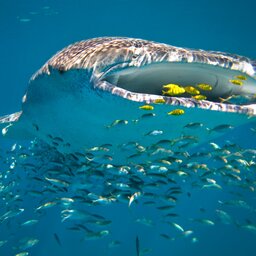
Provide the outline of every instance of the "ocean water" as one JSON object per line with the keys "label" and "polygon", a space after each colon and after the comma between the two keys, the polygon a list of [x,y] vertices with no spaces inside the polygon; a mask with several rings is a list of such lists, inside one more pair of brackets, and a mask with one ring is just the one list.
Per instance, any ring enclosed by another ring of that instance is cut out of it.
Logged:
{"label": "ocean water", "polygon": [[[52,157],[52,164],[42,147],[35,142],[0,139],[0,158],[1,162],[0,185],[0,255],[6,256],[19,254],[40,256],[97,255],[141,255],[195,255],[200,256],[223,255],[254,255],[256,242],[256,199],[255,194],[256,178],[255,152],[256,148],[255,118],[250,118],[247,124],[219,136],[214,142],[222,148],[222,152],[204,144],[191,149],[190,154],[206,151],[224,158],[218,160],[208,157],[197,159],[198,164],[206,164],[212,174],[207,182],[198,179],[206,169],[202,166],[196,167],[189,174],[175,173],[174,180],[167,180],[162,177],[145,181],[143,194],[134,200],[128,199],[140,190],[132,189],[116,202],[109,200],[107,204],[101,203],[99,195],[101,189],[114,181],[109,177],[96,175],[83,181],[79,175],[73,174],[77,167],[75,159],[63,158],[54,151],[47,151]],[[0,116],[18,111],[30,77],[37,70],[54,54],[64,47],[76,41],[103,36],[122,36],[146,39],[177,46],[234,53],[255,59],[255,1],[176,1],[161,0],[157,1],[112,0],[106,1],[26,1],[0,1],[0,45],[2,50],[0,66],[1,70]],[[64,180],[69,183],[61,183],[53,179],[54,170],[70,172]],[[226,164],[232,164],[233,172],[219,168]],[[132,181],[127,178],[122,178],[123,182],[140,183],[140,177]],[[220,186],[215,188],[203,187],[215,182]],[[194,164],[189,160],[185,164]]]}

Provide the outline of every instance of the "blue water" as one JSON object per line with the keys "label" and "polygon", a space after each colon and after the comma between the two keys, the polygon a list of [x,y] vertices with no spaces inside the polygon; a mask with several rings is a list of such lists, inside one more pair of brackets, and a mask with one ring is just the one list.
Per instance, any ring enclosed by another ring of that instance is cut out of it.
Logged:
{"label": "blue water", "polygon": [[[116,0],[100,1],[58,0],[54,1],[0,0],[0,42],[1,56],[0,67],[1,73],[0,116],[18,111],[21,106],[21,99],[25,92],[30,76],[56,52],[69,44],[81,40],[102,36],[121,36],[141,38],[183,47],[223,51],[256,58],[255,47],[255,18],[256,2],[251,0],[239,1],[216,0],[212,1],[181,1],[162,0],[154,1]],[[28,251],[30,255],[42,256],[69,255],[108,255],[121,255],[125,256],[136,255],[136,236],[139,237],[141,252],[145,248],[149,248],[148,255],[178,256],[183,255],[209,256],[214,255],[254,255],[256,247],[256,231],[250,231],[239,228],[239,223],[248,224],[256,224],[255,212],[256,204],[254,192],[239,189],[235,192],[242,193],[242,197],[250,206],[249,208],[236,206],[227,209],[237,221],[232,224],[226,225],[216,219],[215,210],[220,207],[218,200],[228,200],[236,198],[231,196],[228,187],[226,191],[212,190],[205,194],[198,190],[194,190],[190,199],[185,194],[180,198],[177,210],[181,217],[176,222],[195,231],[191,237],[181,237],[173,241],[159,236],[163,233],[175,236],[178,231],[169,226],[163,225],[160,212],[153,209],[149,210],[144,205],[139,203],[128,209],[127,204],[114,204],[103,207],[96,207],[95,211],[113,222],[111,227],[102,227],[110,230],[110,235],[97,240],[85,240],[83,232],[75,232],[69,229],[70,225],[65,221],[61,223],[60,208],[56,207],[47,209],[40,215],[34,212],[35,208],[42,204],[47,195],[36,197],[31,202],[29,196],[23,195],[24,200],[21,204],[25,211],[21,214],[10,219],[0,224],[0,239],[9,241],[0,248],[0,255],[7,256],[15,255],[21,251]],[[239,129],[241,136],[241,142],[245,148],[255,148],[256,138],[255,132],[247,133],[248,127]],[[33,181],[24,179],[22,170],[17,170],[11,174],[11,180],[25,182],[19,185],[18,189],[26,191]],[[40,241],[34,246],[25,250],[14,248],[23,237],[31,237],[36,238]],[[215,220],[215,226],[204,225],[190,220],[192,218],[205,218]],[[32,218],[36,218],[40,221],[32,226],[21,228],[19,223]],[[138,223],[134,220],[145,217],[153,220],[153,227]],[[6,205],[1,201],[0,214],[4,214],[12,203],[10,195],[10,202]],[[1,141],[1,152],[7,151],[11,143]],[[120,245],[112,248],[108,245],[114,240],[120,241]],[[184,184],[184,191],[190,192],[191,186]],[[7,164],[2,164],[3,173],[9,168]],[[197,238],[198,242],[192,243],[192,236]],[[15,187],[9,191],[19,194]],[[54,236],[54,233],[60,240],[60,245]]]}

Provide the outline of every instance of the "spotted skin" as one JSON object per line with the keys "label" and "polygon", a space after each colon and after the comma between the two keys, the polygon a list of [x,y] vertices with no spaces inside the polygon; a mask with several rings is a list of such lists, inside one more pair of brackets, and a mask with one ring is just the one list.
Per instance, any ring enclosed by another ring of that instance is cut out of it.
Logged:
{"label": "spotted skin", "polygon": [[256,63],[248,58],[242,56],[227,54],[227,53],[211,51],[195,50],[171,46],[169,45],[145,40],[129,38],[104,37],[78,42],[73,44],[65,48],[52,57],[31,79],[35,79],[39,74],[45,73],[50,74],[50,67],[62,71],[67,71],[71,69],[99,69],[103,67],[105,63],[109,63],[111,58],[113,64],[118,59],[122,59],[122,63],[128,61],[132,58],[137,58],[138,66],[148,64],[155,62],[173,62],[196,63],[208,64],[240,71],[255,78]]}
{"label": "spotted skin", "polygon": [[103,37],[83,41],[75,43],[65,48],[52,57],[47,63],[32,76],[31,83],[42,75],[50,75],[52,70],[57,70],[61,73],[74,69],[86,69],[91,75],[90,79],[93,83],[95,89],[100,89],[130,100],[141,102],[151,103],[160,98],[165,100],[166,104],[189,107],[199,107],[205,109],[217,110],[219,111],[241,113],[251,115],[256,115],[255,105],[249,105],[241,106],[233,104],[229,104],[207,101],[206,100],[198,101],[192,98],[171,97],[157,96],[148,94],[131,92],[115,86],[105,81],[98,83],[107,69],[111,70],[111,67],[119,65],[118,68],[130,66],[139,67],[153,63],[175,62],[184,63],[198,63],[216,66],[242,72],[255,79],[256,62],[242,56],[229,54],[221,52],[198,50],[176,47],[165,44],[145,40],[120,37]]}

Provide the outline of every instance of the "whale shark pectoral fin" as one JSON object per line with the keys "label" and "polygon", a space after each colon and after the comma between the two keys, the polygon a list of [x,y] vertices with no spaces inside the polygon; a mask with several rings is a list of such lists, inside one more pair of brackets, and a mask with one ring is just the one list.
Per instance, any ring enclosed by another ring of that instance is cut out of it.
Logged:
{"label": "whale shark pectoral fin", "polygon": [[9,115],[7,115],[0,117],[0,130],[2,134],[2,136],[13,139],[24,139],[24,140],[28,139],[32,139],[36,136],[33,136],[26,124],[26,121],[21,118],[20,118],[22,114],[22,111],[20,111]]}
{"label": "whale shark pectoral fin", "polygon": [[7,115],[0,117],[0,125],[4,124],[4,125],[8,123],[15,122],[19,119],[22,113],[22,111],[18,111],[20,112],[16,112],[12,114]]}

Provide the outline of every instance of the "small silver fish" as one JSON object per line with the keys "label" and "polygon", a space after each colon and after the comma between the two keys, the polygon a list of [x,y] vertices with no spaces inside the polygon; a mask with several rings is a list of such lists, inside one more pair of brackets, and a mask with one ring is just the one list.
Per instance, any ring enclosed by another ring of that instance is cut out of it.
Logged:
{"label": "small silver fish", "polygon": [[190,219],[192,220],[209,226],[214,226],[215,224],[212,220],[206,219]]}
{"label": "small silver fish", "polygon": [[181,232],[184,232],[185,231],[183,227],[180,225],[174,222],[166,222],[175,228],[177,230]]}
{"label": "small silver fish", "polygon": [[193,122],[189,123],[188,124],[184,126],[184,128],[195,129],[202,127],[203,127],[203,124],[198,122],[193,123]]}
{"label": "small silver fish", "polygon": [[46,209],[54,206],[58,203],[54,201],[51,202],[47,202],[43,204],[36,208],[36,211],[43,209]]}
{"label": "small silver fish", "polygon": [[245,225],[241,225],[240,227],[247,230],[252,232],[256,234],[256,225],[252,224],[249,224]]}
{"label": "small silver fish", "polygon": [[24,209],[20,208],[20,209],[11,210],[7,212],[1,216],[0,217],[0,223],[1,223],[6,220],[10,218],[14,217],[22,213],[23,211],[24,213]]}
{"label": "small silver fish", "polygon": [[223,224],[231,224],[233,221],[230,215],[226,212],[222,210],[217,209],[215,210],[217,215]]}
{"label": "small silver fish", "polygon": [[214,128],[211,129],[207,128],[209,132],[221,132],[219,133],[227,132],[229,130],[234,129],[234,126],[227,124],[222,124],[224,125],[219,125],[214,127]]}
{"label": "small silver fish", "polygon": [[19,239],[19,244],[18,248],[21,250],[25,250],[32,247],[38,243],[39,241],[38,239],[29,237],[25,237],[27,238],[24,238],[20,240]]}
{"label": "small silver fish", "polygon": [[163,133],[163,131],[161,130],[154,130],[152,131],[151,131],[145,134],[147,136],[153,136],[162,135]]}
{"label": "small silver fish", "polygon": [[95,232],[90,232],[86,234],[85,240],[96,240],[102,238],[106,236],[110,233],[108,230],[101,230],[103,231]]}
{"label": "small silver fish", "polygon": [[37,221],[39,220],[33,219],[26,221],[21,224],[21,226],[30,226],[35,224],[39,222]]}
{"label": "small silver fish", "polygon": [[71,184],[68,182],[63,180],[52,178],[45,177],[46,180],[50,182],[54,185],[67,187]]}

